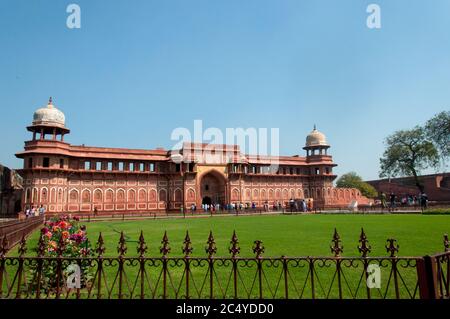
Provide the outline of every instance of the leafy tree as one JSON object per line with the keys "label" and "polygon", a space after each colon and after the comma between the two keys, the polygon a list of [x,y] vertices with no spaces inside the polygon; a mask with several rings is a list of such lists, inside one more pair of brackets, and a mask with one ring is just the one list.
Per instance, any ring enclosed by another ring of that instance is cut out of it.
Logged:
{"label": "leafy tree", "polygon": [[437,168],[439,164],[439,155],[438,151],[432,142],[427,139],[427,135],[424,128],[417,126],[411,130],[404,130],[398,131],[386,138],[385,142],[386,148],[380,161],[381,166],[380,177],[413,176],[418,189],[423,193],[424,187],[419,178],[420,170],[429,167]]}
{"label": "leafy tree", "polygon": [[378,194],[375,188],[369,184],[363,181],[361,177],[355,172],[350,172],[343,175],[337,180],[336,185],[339,188],[355,188],[359,190],[360,190],[361,194],[367,197],[372,198],[377,197]]}
{"label": "leafy tree", "polygon": [[425,126],[425,131],[428,138],[433,142],[435,146],[438,150],[442,159],[445,161],[445,159],[450,157],[450,111],[444,111],[437,114],[432,118],[428,120]]}

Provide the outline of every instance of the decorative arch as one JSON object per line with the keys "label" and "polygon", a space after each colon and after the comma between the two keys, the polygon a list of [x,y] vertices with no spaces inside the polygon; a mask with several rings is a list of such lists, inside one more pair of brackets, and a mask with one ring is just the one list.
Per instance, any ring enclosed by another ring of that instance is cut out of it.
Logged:
{"label": "decorative arch", "polygon": [[274,190],[273,189],[269,189],[269,200],[274,200]]}
{"label": "decorative arch", "polygon": [[84,189],[82,192],[81,199],[83,204],[84,203],[90,203],[91,201],[91,191],[88,189]]}
{"label": "decorative arch", "polygon": [[136,191],[133,189],[129,189],[127,193],[127,198],[128,202],[132,203],[136,201]]}
{"label": "decorative arch", "polygon": [[125,202],[125,190],[120,188],[116,192],[116,201],[117,203],[121,203]]}
{"label": "decorative arch", "polygon": [[232,190],[232,194],[231,199],[233,201],[237,201],[239,200],[239,196],[240,192],[237,188],[235,188]]}
{"label": "decorative arch", "polygon": [[54,188],[51,188],[50,193],[50,201],[51,203],[55,203],[57,202],[56,187],[52,187]]}
{"label": "decorative arch", "polygon": [[95,189],[94,192],[93,198],[93,202],[97,203],[101,203],[103,200],[103,193],[101,189]]}
{"label": "decorative arch", "polygon": [[177,202],[181,202],[182,200],[182,190],[180,188],[176,188],[178,189],[175,189],[174,194],[174,201]]}
{"label": "decorative arch", "polygon": [[246,189],[245,194],[245,200],[250,200],[251,198],[251,191],[250,189]]}
{"label": "decorative arch", "polygon": [[281,198],[281,191],[280,189],[276,189],[275,194],[275,198],[276,200],[280,200]]}
{"label": "decorative arch", "polygon": [[191,201],[195,201],[196,200],[195,191],[193,188],[189,188],[187,191],[187,200]]}
{"label": "decorative arch", "polygon": [[63,188],[59,187],[61,188],[58,188],[57,193],[57,203],[63,203],[64,201],[64,192]]}
{"label": "decorative arch", "polygon": [[139,188],[138,195],[138,202],[145,202],[147,197],[147,194],[145,189],[141,188],[140,190]]}
{"label": "decorative arch", "polygon": [[79,201],[79,191],[76,189],[71,189],[69,192],[69,203],[78,203]]}
{"label": "decorative arch", "polygon": [[260,199],[263,200],[267,200],[267,193],[265,189],[262,189],[261,192]]}
{"label": "decorative arch", "polygon": [[282,192],[283,196],[283,199],[286,200],[287,200],[289,195],[288,194],[288,190],[287,189],[283,189],[283,194]]}
{"label": "decorative arch", "polygon": [[304,191],[304,196],[305,198],[309,198],[309,191],[310,190],[306,189]]}
{"label": "decorative arch", "polygon": [[150,189],[149,192],[149,201],[152,202],[156,202],[157,200],[157,191],[154,189]]}
{"label": "decorative arch", "polygon": [[39,201],[38,194],[38,190],[37,188],[33,188],[32,195],[32,203],[37,203]]}
{"label": "decorative arch", "polygon": [[48,189],[47,187],[43,187],[41,190],[41,198],[40,202],[43,203],[47,203],[48,201]]}
{"label": "decorative arch", "polygon": [[159,201],[167,201],[167,193],[166,189],[160,189],[159,194]]}
{"label": "decorative arch", "polygon": [[114,200],[114,193],[113,189],[110,188],[105,191],[105,203],[112,203]]}

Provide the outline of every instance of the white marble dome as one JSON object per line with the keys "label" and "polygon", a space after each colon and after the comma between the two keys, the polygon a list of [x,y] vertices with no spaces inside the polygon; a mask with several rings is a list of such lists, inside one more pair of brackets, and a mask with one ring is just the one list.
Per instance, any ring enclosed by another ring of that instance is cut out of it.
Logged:
{"label": "white marble dome", "polygon": [[312,132],[306,137],[306,147],[323,146],[328,146],[326,139],[326,136],[321,132],[317,130],[315,126]]}
{"label": "white marble dome", "polygon": [[53,104],[51,97],[48,104],[46,107],[40,108],[34,112],[32,125],[47,125],[65,127],[65,117],[64,113],[56,108]]}

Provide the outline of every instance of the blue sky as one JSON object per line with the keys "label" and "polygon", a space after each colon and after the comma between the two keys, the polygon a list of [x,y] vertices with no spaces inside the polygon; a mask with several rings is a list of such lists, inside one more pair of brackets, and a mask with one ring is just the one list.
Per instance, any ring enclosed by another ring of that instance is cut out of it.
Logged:
{"label": "blue sky", "polygon": [[[72,131],[67,139],[70,143],[97,146],[140,148],[171,147],[174,142],[169,139],[175,127],[193,128],[194,119],[202,119],[204,127],[280,128],[280,148],[283,155],[303,154],[305,138],[315,123],[327,136],[339,174],[354,170],[367,179],[377,179],[384,138],[396,130],[420,125],[436,113],[450,108],[450,0],[420,1],[363,1],[358,0],[336,1],[239,0],[141,1],[48,1],[0,0],[0,94],[1,120],[0,163],[14,168],[23,165],[14,155],[31,136],[24,128],[30,124],[34,110],[46,104],[48,97],[53,95],[54,103],[66,114],[66,124]],[[66,6],[76,2],[81,8],[81,29],[67,29]],[[366,8],[372,2],[381,6],[381,30],[368,29]]]}

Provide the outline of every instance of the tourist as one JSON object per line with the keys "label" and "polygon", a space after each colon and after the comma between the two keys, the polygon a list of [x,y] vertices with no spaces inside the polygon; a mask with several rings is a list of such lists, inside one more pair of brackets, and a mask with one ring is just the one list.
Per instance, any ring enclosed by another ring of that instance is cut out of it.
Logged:
{"label": "tourist", "polygon": [[380,198],[382,207],[383,209],[386,208],[386,194],[383,192],[381,192]]}
{"label": "tourist", "polygon": [[422,192],[420,196],[420,201],[421,209],[423,210],[427,209],[428,201],[428,196],[424,193]]}
{"label": "tourist", "polygon": [[302,201],[302,210],[303,212],[307,212],[307,207],[306,202],[303,198]]}
{"label": "tourist", "polygon": [[390,209],[393,210],[395,209],[395,205],[396,195],[393,193],[391,193],[390,196]]}
{"label": "tourist", "polygon": [[31,218],[33,216],[35,216],[36,210],[34,206],[33,205],[30,213]]}
{"label": "tourist", "polygon": [[30,215],[30,208],[27,208],[25,211],[25,216],[27,219]]}
{"label": "tourist", "polygon": [[41,216],[45,214],[45,209],[42,204],[39,209],[39,215],[41,215]]}

